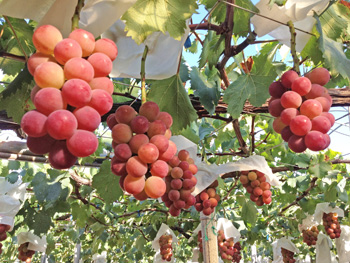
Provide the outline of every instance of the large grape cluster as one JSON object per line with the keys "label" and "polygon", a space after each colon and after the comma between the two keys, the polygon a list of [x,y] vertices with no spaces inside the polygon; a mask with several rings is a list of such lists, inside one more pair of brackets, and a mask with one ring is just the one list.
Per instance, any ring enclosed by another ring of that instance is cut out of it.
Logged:
{"label": "large grape cluster", "polygon": [[162,260],[167,261],[171,261],[171,260],[173,253],[172,240],[172,236],[170,235],[165,234],[161,236],[159,240],[160,249],[160,253],[162,257]]}
{"label": "large grape cluster", "polygon": [[28,242],[21,244],[18,248],[19,253],[18,258],[21,261],[25,261],[27,263],[31,263],[32,256],[36,253],[35,252],[34,250],[29,250],[28,248],[29,242]]}
{"label": "large grape cluster", "polygon": [[195,209],[199,212],[203,211],[203,214],[208,216],[215,211],[215,208],[220,200],[220,196],[216,193],[216,189],[218,185],[218,181],[216,179],[215,181],[200,193],[196,196],[195,201],[196,201],[195,205]]}
{"label": "large grape cluster", "polygon": [[326,149],[330,143],[330,138],[327,133],[333,125],[335,120],[334,116],[329,111],[332,104],[332,99],[324,85],[328,83],[330,75],[327,69],[323,68],[316,68],[303,77],[299,77],[295,71],[291,70],[284,73],[280,80],[272,83],[269,88],[269,92],[272,97],[269,102],[269,112],[272,116],[276,117],[273,123],[273,129],[282,136],[283,140],[287,142],[290,149],[297,153],[304,152],[307,148],[313,151],[318,151]]}
{"label": "large grape cluster", "polygon": [[36,109],[26,113],[21,120],[21,126],[24,132],[28,134],[27,145],[32,152],[38,154],[48,154],[51,166],[57,169],[67,169],[76,163],[78,157],[85,157],[94,153],[98,146],[98,140],[93,132],[101,122],[101,116],[105,114],[112,108],[113,102],[111,95],[114,89],[112,81],[107,77],[112,69],[112,61],[117,57],[117,47],[113,41],[103,38],[96,41],[91,33],[81,29],[77,29],[71,32],[68,38],[64,39],[58,29],[50,25],[44,25],[37,28],[33,35],[33,43],[38,51],[29,58],[27,66],[29,71],[34,77],[36,85],[32,90],[31,97]]}
{"label": "large grape cluster", "polygon": [[335,213],[324,213],[323,216],[323,224],[325,228],[326,233],[328,234],[331,239],[339,238],[341,233],[340,223],[339,223],[338,219],[338,215]]}
{"label": "large grape cluster", "polygon": [[1,224],[0,225],[0,256],[2,253],[2,244],[1,242],[5,240],[7,238],[7,234],[6,231],[7,233],[10,229],[10,226],[9,225]]}

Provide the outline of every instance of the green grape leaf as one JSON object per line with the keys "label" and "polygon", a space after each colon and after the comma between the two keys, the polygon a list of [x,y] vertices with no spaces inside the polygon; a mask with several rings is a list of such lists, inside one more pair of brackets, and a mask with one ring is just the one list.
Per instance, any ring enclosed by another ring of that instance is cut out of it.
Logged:
{"label": "green grape leaf", "polygon": [[224,22],[225,18],[226,10],[226,4],[224,3],[218,3],[218,1],[216,0],[201,0],[201,3],[205,5],[206,9],[209,10],[213,8],[215,4],[217,4],[214,10],[212,10],[211,15],[211,16],[215,21],[219,23]]}
{"label": "green grape leaf", "polygon": [[207,35],[205,37],[203,44],[202,50],[200,56],[199,63],[198,61],[198,66],[199,68],[203,68],[205,65],[208,59],[209,55],[210,48],[209,47],[211,39],[212,41],[213,36],[213,32],[211,31],[209,31]]}
{"label": "green grape leaf", "polygon": [[92,185],[96,190],[99,195],[104,199],[107,204],[112,203],[112,202],[117,200],[123,193],[123,192],[119,185],[119,177],[115,175],[111,172],[110,165],[110,161],[105,160],[102,164],[98,173],[94,175],[92,183]]}
{"label": "green grape leaf", "polygon": [[127,35],[128,36],[132,37],[137,44],[141,44],[146,38],[154,32],[158,32],[159,31],[165,34],[168,32],[170,36],[177,40],[180,40],[185,31],[186,25],[186,20],[192,16],[192,15],[198,7],[195,0],[156,0],[150,1],[138,0],[134,5],[125,12],[121,19],[125,20]]}
{"label": "green grape leaf", "polygon": [[206,76],[199,72],[198,68],[193,67],[190,74],[191,82],[191,87],[194,91],[194,95],[199,97],[201,103],[207,111],[211,114],[215,113],[215,109],[217,105],[220,98],[221,79],[217,77],[209,81]]}
{"label": "green grape leaf", "polygon": [[[253,14],[244,10],[235,7],[234,12],[234,21],[233,34],[236,36],[243,36],[241,37],[247,36],[250,31],[250,18]],[[251,10],[258,13],[259,11],[253,4],[250,0],[235,0],[235,4],[246,9]]]}
{"label": "green grape leaf", "polygon": [[301,52],[301,55],[303,59],[307,58],[307,57],[311,59],[315,65],[316,65],[323,61],[324,60],[323,55],[320,49],[320,46],[318,40],[319,34],[315,26],[312,31],[312,33],[316,35],[316,37],[312,36],[307,43]]}
{"label": "green grape leaf", "polygon": [[242,207],[242,218],[244,221],[245,222],[254,225],[257,219],[257,215],[258,211],[254,203],[250,201],[246,202],[245,202]]}
{"label": "green grape leaf", "polygon": [[34,234],[35,234],[40,236],[42,234],[47,234],[48,230],[49,230],[51,225],[53,225],[52,222],[51,215],[47,213],[42,211],[42,212],[35,213],[34,218],[33,216],[33,221],[31,224],[27,224],[34,230]]}
{"label": "green grape leaf", "polygon": [[346,180],[347,182],[346,178],[343,178],[338,184],[336,187],[338,194],[339,199],[344,202],[348,202],[349,200],[346,188]]}
{"label": "green grape leaf", "polygon": [[86,206],[81,206],[76,202],[72,204],[71,203],[72,213],[73,219],[76,220],[77,226],[82,228],[85,227],[88,216]]}
{"label": "green grape leaf", "polygon": [[324,155],[321,154],[321,155],[315,157],[311,159],[310,165],[308,170],[310,174],[311,174],[319,178],[321,178],[325,177],[332,168],[331,163],[326,161],[325,162]]}
{"label": "green grape leaf", "polygon": [[181,81],[184,82],[185,82],[190,79],[189,74],[190,69],[191,69],[188,65],[184,59],[181,60],[179,75],[180,74]]}
{"label": "green grape leaf", "polygon": [[191,124],[191,122],[197,120],[197,114],[191,103],[187,93],[178,74],[167,79],[154,81],[151,81],[151,88],[147,96],[148,100],[154,101],[158,104],[161,111],[165,111],[169,113],[173,118],[173,124],[171,128],[174,133],[180,132],[184,128]]}
{"label": "green grape leaf", "polygon": [[335,182],[333,182],[326,190],[324,194],[325,200],[327,202],[334,202],[338,199],[337,196],[337,189],[336,191],[337,183]]}

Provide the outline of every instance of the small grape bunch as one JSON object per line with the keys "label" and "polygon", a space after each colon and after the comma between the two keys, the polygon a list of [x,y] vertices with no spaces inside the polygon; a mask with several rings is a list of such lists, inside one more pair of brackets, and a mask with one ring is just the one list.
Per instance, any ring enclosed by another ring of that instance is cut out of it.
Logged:
{"label": "small grape bunch", "polygon": [[339,238],[341,233],[341,230],[339,222],[337,213],[324,213],[323,216],[323,224],[325,228],[326,233],[328,234],[331,239]]}
{"label": "small grape bunch", "polygon": [[318,231],[317,226],[313,226],[309,229],[305,229],[302,231],[303,237],[303,242],[307,244],[309,246],[316,245],[317,240],[319,232],[319,229]]}
{"label": "small grape bunch", "polygon": [[169,209],[169,213],[173,216],[177,216],[180,215],[182,209],[187,209],[194,205],[196,200],[192,193],[195,189],[197,182],[195,175],[198,170],[197,166],[194,164],[194,160],[189,156],[189,152],[186,150],[180,150],[177,156],[175,155],[168,163],[171,168],[168,174],[165,178],[166,188],[166,193],[162,196],[162,200]]}
{"label": "small grape bunch", "polygon": [[[7,233],[5,233],[9,231],[11,227],[8,225],[4,224],[0,224],[0,242],[5,240],[7,237]],[[2,253],[2,243],[0,243],[0,256]]]}
{"label": "small grape bunch", "polygon": [[21,244],[18,249],[19,252],[18,259],[22,261],[25,261],[26,263],[30,263],[31,261],[32,256],[36,253],[35,252],[34,250],[29,250],[28,248],[29,242],[27,242],[22,244]]}
{"label": "small grape bunch", "polygon": [[240,262],[240,261],[242,257],[240,251],[241,251],[241,247],[240,242],[238,242],[234,243],[234,241],[233,237],[226,239],[225,235],[223,230],[219,230],[218,233],[218,246],[220,255],[224,262],[236,262],[236,263]]}
{"label": "small grape bunch", "polygon": [[281,250],[282,255],[283,259],[283,263],[295,263],[296,261],[297,260],[293,258],[294,256],[294,252],[288,250],[282,247]]}
{"label": "small grape bunch", "polygon": [[198,245],[200,253],[203,254],[203,241],[201,229],[198,233],[197,238]]}
{"label": "small grape bunch", "polygon": [[208,216],[215,211],[215,208],[220,200],[220,196],[216,193],[216,189],[218,185],[218,181],[216,179],[210,186],[205,189],[199,194],[196,196],[195,201],[196,201],[195,205],[195,209],[199,212],[203,211],[204,215]]}
{"label": "small grape bunch", "polygon": [[172,236],[170,235],[165,234],[161,236],[159,240],[160,249],[160,253],[162,257],[162,260],[167,261],[171,261],[171,258],[173,254],[172,251],[173,250],[172,245]]}
{"label": "small grape bunch", "polygon": [[241,171],[240,180],[240,181],[246,189],[250,196],[251,201],[255,202],[258,206],[262,206],[264,204],[270,204],[272,201],[272,193],[270,190],[271,186],[266,180],[265,174],[261,172],[256,170],[251,170],[253,171]]}

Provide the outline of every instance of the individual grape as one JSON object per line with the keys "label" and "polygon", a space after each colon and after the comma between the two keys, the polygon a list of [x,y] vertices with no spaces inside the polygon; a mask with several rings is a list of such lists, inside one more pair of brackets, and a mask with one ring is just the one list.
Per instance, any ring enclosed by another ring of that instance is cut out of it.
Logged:
{"label": "individual grape", "polygon": [[330,79],[330,75],[328,70],[324,68],[317,68],[313,70],[312,70],[307,76],[313,84],[318,84],[322,86],[326,85],[329,81]]}
{"label": "individual grape", "polygon": [[27,139],[27,146],[30,151],[35,154],[39,154],[40,155],[48,153],[52,148],[56,140],[47,134],[41,137],[32,137],[28,136]]}
{"label": "individual grape", "polygon": [[57,63],[52,62],[48,61],[50,62],[46,62],[42,63],[36,67],[34,74],[34,79],[37,85],[41,88],[51,87],[59,89],[63,86],[65,79],[64,71],[63,70]]}
{"label": "individual grape", "polygon": [[169,145],[169,140],[163,135],[155,135],[150,139],[150,143],[153,143],[158,149],[160,154],[164,152],[168,149]]}
{"label": "individual grape", "polygon": [[144,176],[138,177],[133,176],[130,174],[128,174],[125,178],[123,184],[125,191],[126,191],[131,194],[135,195],[140,193],[144,190],[145,186],[145,181]]}
{"label": "individual grape", "polygon": [[326,142],[325,149],[329,146],[331,141],[330,140],[330,136],[327,134],[323,134],[324,138]]}
{"label": "individual grape", "polygon": [[75,78],[81,79],[89,83],[94,77],[94,69],[90,63],[85,59],[81,58],[72,58],[65,63],[64,68],[64,74],[67,80],[68,79],[77,79]]}
{"label": "individual grape", "polygon": [[275,132],[280,134],[282,131],[286,126],[283,122],[282,122],[280,117],[277,117],[273,122],[273,128]]}
{"label": "individual grape", "polygon": [[183,170],[179,167],[174,167],[171,171],[171,177],[175,179],[178,179],[183,177]]}
{"label": "individual grape", "polygon": [[127,105],[123,105],[119,107],[118,108],[115,113],[115,117],[118,123],[121,123],[130,124],[131,121],[136,117],[137,113],[131,106]]}
{"label": "individual grape", "polygon": [[325,97],[318,97],[314,99],[318,101],[321,103],[323,112],[328,112],[330,110],[332,103],[332,102]]}
{"label": "individual grape", "polygon": [[168,196],[170,200],[174,202],[175,201],[180,199],[180,192],[177,190],[173,189],[169,191]]}
{"label": "individual grape", "polygon": [[288,147],[293,151],[297,153],[299,153],[304,152],[307,148],[304,141],[304,137],[299,136],[295,135],[292,135],[288,141]]}
{"label": "individual grape", "polygon": [[134,132],[137,134],[143,134],[147,132],[149,128],[149,122],[146,117],[138,115],[131,120],[130,125],[131,128],[133,132]]}
{"label": "individual grape", "polygon": [[128,174],[132,175],[134,177],[143,177],[147,172],[148,168],[147,164],[142,161],[138,156],[134,156],[130,158],[129,158],[126,164],[126,167]]}
{"label": "individual grape", "polygon": [[291,131],[289,126],[286,127],[282,129],[284,130],[281,131],[281,135],[282,139],[286,142],[288,142],[288,141],[292,135],[294,135],[292,131]]}
{"label": "individual grape", "polygon": [[38,52],[37,52],[30,56],[27,62],[27,67],[29,72],[33,77],[34,75],[35,69],[41,64],[45,62],[56,62],[55,58],[51,55],[45,54]]}
{"label": "individual grape", "polygon": [[282,96],[280,100],[281,100],[281,105],[285,108],[299,108],[299,107],[302,103],[302,97],[297,93],[293,91],[286,91]]}
{"label": "individual grape", "polygon": [[179,157],[175,155],[173,158],[168,161],[168,164],[172,167],[177,167],[180,163],[181,162],[179,158],[177,158]]}
{"label": "individual grape", "polygon": [[113,114],[111,114],[107,117],[106,122],[107,124],[110,129],[112,130],[114,126],[118,123],[115,118],[115,115]]}
{"label": "individual grape", "polygon": [[111,40],[106,38],[102,38],[98,40],[97,40],[95,44],[95,46],[94,53],[98,52],[106,54],[111,60],[112,61],[114,61],[118,54],[118,50],[116,44]]}
{"label": "individual grape", "polygon": [[335,118],[334,115],[328,112],[323,112],[319,115],[322,116],[324,116],[328,118],[331,124],[331,126],[333,126],[335,122]]}
{"label": "individual grape", "polygon": [[286,125],[290,125],[291,120],[296,117],[296,116],[300,114],[298,110],[295,108],[287,108],[282,111],[280,115],[281,119],[282,122]]}
{"label": "individual grape", "polygon": [[287,70],[281,77],[281,83],[285,88],[290,89],[291,89],[292,82],[298,78],[299,78],[298,74],[295,71],[291,70]]}
{"label": "individual grape", "polygon": [[243,184],[248,184],[249,183],[249,179],[247,175],[243,175],[243,173],[240,177],[240,182]]}
{"label": "individual grape", "polygon": [[69,34],[68,38],[72,39],[78,42],[82,50],[82,57],[87,57],[91,55],[95,48],[95,39],[93,35],[89,32],[85,30],[81,29],[75,29]]}
{"label": "individual grape", "polygon": [[61,32],[55,27],[51,25],[44,25],[39,27],[34,31],[32,39],[34,45],[37,51],[46,54],[50,55],[53,54],[54,49],[57,43],[61,41],[63,38]]}
{"label": "individual grape", "polygon": [[327,89],[324,87],[318,84],[312,84],[311,87],[311,89],[308,94],[305,95],[305,98],[308,99],[315,99],[315,98],[323,96],[326,93],[328,93]]}
{"label": "individual grape", "polygon": [[310,99],[303,102],[300,108],[300,114],[307,116],[308,118],[312,120],[314,117],[319,116],[322,112],[323,111],[322,106],[320,102],[314,99]]}
{"label": "individual grape", "polygon": [[57,140],[64,140],[70,138],[73,134],[77,128],[78,124],[74,114],[67,110],[58,110],[53,112],[47,117],[46,124],[47,132],[48,132],[50,136]]}
{"label": "individual grape", "polygon": [[86,81],[79,79],[68,79],[64,84],[62,88],[62,96],[65,101],[70,105],[74,107],[82,107],[88,104],[90,101],[92,97],[92,93],[91,89],[89,85]]}
{"label": "individual grape", "polygon": [[73,113],[77,120],[78,124],[78,129],[79,129],[85,130],[93,132],[96,128],[97,129],[101,121],[101,117],[99,113],[93,108],[89,106],[84,106],[84,107],[74,110]]}
{"label": "individual grape", "polygon": [[41,137],[47,134],[46,124],[47,118],[45,115],[35,110],[32,110],[26,113],[25,113],[21,120],[21,127],[24,132],[29,136],[34,137]]}
{"label": "individual grape", "polygon": [[293,258],[294,254],[294,252],[288,250],[282,247],[281,250],[282,255],[283,259],[283,263],[295,263],[296,261],[297,260]]}
{"label": "individual grape", "polygon": [[186,204],[186,203],[185,201],[178,199],[180,200],[177,200],[173,203],[174,207],[180,210],[184,208],[185,208]]}
{"label": "individual grape", "polygon": [[89,101],[88,106],[90,106],[96,110],[101,116],[109,112],[111,109],[113,105],[113,100],[110,94],[104,90],[98,89],[94,90],[93,89],[91,94],[92,94],[90,102]]}
{"label": "individual grape", "polygon": [[274,81],[276,82],[272,82],[269,87],[269,93],[272,97],[276,98],[280,98],[283,94],[283,93],[287,91],[287,89],[282,85],[280,81]]}
{"label": "individual grape", "polygon": [[160,120],[155,120],[155,121],[150,123],[149,126],[147,133],[150,138],[151,138],[156,135],[164,135],[166,131],[166,125]]}
{"label": "individual grape", "polygon": [[86,157],[92,154],[97,150],[98,144],[98,140],[95,134],[89,131],[83,130],[76,130],[72,136],[68,139],[67,140],[67,147],[70,152],[74,155],[78,157]]}
{"label": "individual grape", "polygon": [[281,101],[280,99],[276,99],[274,100],[269,102],[268,110],[271,115],[275,117],[279,117],[281,114],[281,113],[284,109],[285,108],[281,105]]}
{"label": "individual grape", "polygon": [[311,129],[312,128],[312,124],[309,118],[303,115],[299,115],[297,116],[291,120],[290,125],[290,129],[295,135],[302,136],[306,135]]}
{"label": "individual grape", "polygon": [[61,91],[55,88],[43,88],[45,89],[40,89],[35,96],[33,101],[35,106],[38,111],[46,115],[47,116],[54,111],[57,110],[65,109],[67,105],[65,101],[62,96]]}
{"label": "individual grape", "polygon": [[136,134],[130,139],[129,144],[129,145],[131,149],[132,153],[137,154],[140,147],[144,144],[149,143],[149,139],[147,135],[143,134]]}
{"label": "individual grape", "polygon": [[170,129],[167,129],[164,135],[164,136],[170,140],[170,139],[172,135],[172,133]]}
{"label": "individual grape", "polygon": [[188,162],[184,161],[181,161],[179,165],[180,168],[184,171],[189,170],[189,166]]}
{"label": "individual grape", "polygon": [[155,122],[153,121],[157,120],[158,116],[160,112],[159,107],[156,103],[151,101],[148,101],[141,105],[141,106],[139,110],[139,114],[146,117],[150,122]]}
{"label": "individual grape", "polygon": [[157,147],[154,144],[150,143],[146,143],[148,144],[144,144],[139,148],[138,153],[138,155],[141,160],[146,163],[152,163],[156,161],[158,159],[159,155],[159,151]]}
{"label": "individual grape", "polygon": [[198,171],[198,167],[194,164],[190,164],[189,166],[189,170],[194,174],[196,174]]}
{"label": "individual grape", "polygon": [[167,150],[163,153],[160,153],[159,157],[158,159],[168,162],[170,160],[171,160],[176,153],[177,152],[177,148],[175,143],[171,141],[169,141],[169,146]]}
{"label": "individual grape", "polygon": [[120,144],[118,144],[114,149],[115,157],[119,160],[123,162],[126,162],[130,157],[131,159],[132,154],[131,150],[128,144],[124,143]]}
{"label": "individual grape", "polygon": [[327,117],[323,116],[316,116],[312,121],[312,129],[310,130],[320,131],[322,133],[326,133],[330,130],[331,126],[331,123]]}
{"label": "individual grape", "polygon": [[157,176],[163,178],[167,176],[169,171],[169,167],[167,163],[161,160],[156,160],[155,162],[151,164],[151,167],[150,172],[153,176]]}
{"label": "individual grape", "polygon": [[73,39],[66,38],[57,43],[54,49],[54,54],[55,58],[59,64],[63,65],[70,59],[76,57],[82,57],[82,49],[78,42]]}
{"label": "individual grape", "polygon": [[327,143],[323,133],[322,133],[318,131],[310,131],[305,137],[305,144],[307,147],[308,148],[313,151],[317,151],[324,150],[326,147]]}
{"label": "individual grape", "polygon": [[94,77],[105,77],[111,73],[113,65],[111,59],[106,55],[102,53],[93,53],[92,55],[88,57],[87,61],[91,64],[94,69]]}
{"label": "individual grape", "polygon": [[173,119],[171,115],[167,112],[159,112],[159,116],[158,114],[157,120],[159,120],[163,121],[167,128],[168,129],[172,126],[173,122]]}
{"label": "individual grape", "polygon": [[171,184],[172,189],[179,190],[182,188],[183,184],[181,179],[172,179]]}
{"label": "individual grape", "polygon": [[213,208],[209,207],[205,208],[203,208],[203,211],[202,211],[204,215],[208,216],[215,211]]}
{"label": "individual grape", "polygon": [[34,100],[36,93],[40,90],[42,89],[38,86],[36,85],[32,88],[30,98],[31,96],[31,100],[34,104]]}
{"label": "individual grape", "polygon": [[135,199],[140,200],[138,201],[143,201],[149,198],[150,197],[146,194],[145,190],[142,190],[140,193],[136,194],[133,195]]}
{"label": "individual grape", "polygon": [[98,78],[93,78],[89,83],[90,86],[92,90],[97,89],[102,89],[106,91],[110,94],[112,95],[114,91],[114,86],[112,81],[107,77],[96,77]]}
{"label": "individual grape", "polygon": [[118,158],[112,158],[111,163],[111,170],[115,175],[120,176],[126,176],[127,174],[126,166],[126,162],[121,162],[116,159]]}
{"label": "individual grape", "polygon": [[146,181],[144,189],[147,195],[151,198],[159,198],[163,195],[164,195],[166,190],[166,186],[164,181],[162,178],[155,176],[150,176]]}
{"label": "individual grape", "polygon": [[71,167],[76,163],[77,159],[77,157],[72,154],[68,149],[65,141],[56,141],[53,146],[48,155],[49,159],[49,162],[52,167],[56,169],[67,169]]}
{"label": "individual grape", "polygon": [[312,85],[309,79],[305,77],[300,77],[296,79],[292,82],[291,88],[293,92],[294,91],[296,92],[301,96],[303,96],[309,93],[311,89],[311,85]]}
{"label": "individual grape", "polygon": [[181,210],[176,208],[174,205],[171,205],[169,209],[169,213],[173,216],[179,216],[181,212]]}
{"label": "individual grape", "polygon": [[115,125],[112,130],[112,135],[113,141],[115,141],[117,143],[127,143],[131,140],[132,136],[132,132],[130,126],[126,125],[128,124],[119,123]]}

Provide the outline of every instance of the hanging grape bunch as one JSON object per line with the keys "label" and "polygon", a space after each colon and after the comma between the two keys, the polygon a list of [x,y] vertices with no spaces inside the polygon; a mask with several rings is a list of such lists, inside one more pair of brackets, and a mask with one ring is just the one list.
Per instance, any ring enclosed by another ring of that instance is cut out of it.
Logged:
{"label": "hanging grape bunch", "polygon": [[238,242],[234,243],[234,241],[233,237],[226,239],[225,235],[223,230],[219,230],[218,233],[218,247],[221,258],[226,262],[236,262],[236,263],[240,262],[240,261],[242,257],[240,254],[241,248],[240,242]]}
{"label": "hanging grape bunch", "polygon": [[269,88],[269,92],[272,97],[269,102],[269,112],[272,116],[276,117],[273,123],[273,129],[282,136],[283,140],[287,142],[290,149],[297,153],[304,152],[307,148],[313,151],[318,151],[326,149],[330,143],[330,138],[327,133],[333,125],[335,121],[334,117],[329,111],[332,104],[332,99],[324,85],[328,83],[330,75],[327,69],[323,68],[316,68],[303,77],[299,77],[295,71],[291,70],[284,73],[279,81],[273,82]]}
{"label": "hanging grape bunch", "polygon": [[197,239],[198,245],[200,253],[203,254],[203,240],[201,230],[198,232]]}
{"label": "hanging grape bunch", "polygon": [[317,226],[313,226],[309,229],[305,229],[302,231],[303,237],[303,242],[307,244],[309,246],[316,245],[317,240],[319,232],[319,229],[318,231]]}
{"label": "hanging grape bunch", "polygon": [[171,258],[173,254],[172,251],[173,251],[172,244],[172,236],[170,235],[165,235],[167,234],[163,235],[162,235],[159,240],[160,249],[160,253],[162,257],[162,260],[167,261],[171,261]]}
{"label": "hanging grape bunch", "polygon": [[216,189],[218,185],[218,181],[216,179],[212,184],[196,196],[195,201],[196,201],[195,205],[195,209],[199,212],[203,211],[204,215],[208,216],[215,211],[215,208],[220,200],[220,196],[216,193]]}
{"label": "hanging grape bunch", "polygon": [[326,233],[328,234],[331,239],[339,238],[341,233],[341,230],[340,225],[338,219],[338,215],[335,213],[324,213],[323,216],[323,224],[325,228]]}
{"label": "hanging grape bunch", "polygon": [[91,33],[81,29],[77,29],[71,32],[68,38],[64,39],[58,29],[50,25],[43,25],[36,29],[33,35],[33,43],[36,48],[37,52],[30,57],[27,64],[28,70],[34,77],[36,85],[32,90],[31,97],[36,109],[26,113],[21,120],[21,127],[28,136],[27,143],[29,150],[37,154],[44,154],[48,153],[49,161],[52,167],[58,169],[65,169],[74,165],[79,157],[85,157],[94,153],[98,146],[98,140],[94,133],[101,121],[101,116],[107,113],[112,108],[113,102],[111,95],[114,89],[112,81],[107,77],[112,69],[112,62],[117,56],[117,47],[113,41],[103,38],[96,41]]}
{"label": "hanging grape bunch", "polygon": [[282,247],[281,250],[282,255],[283,259],[283,263],[295,263],[296,261],[297,260],[293,258],[294,256],[294,252],[288,250]]}
{"label": "hanging grape bunch", "polygon": [[5,233],[9,231],[11,227],[9,225],[1,224],[0,225],[0,256],[2,253],[2,244],[1,242],[5,240],[7,238],[7,234],[8,233]]}
{"label": "hanging grape bunch", "polygon": [[30,263],[31,261],[32,256],[35,254],[35,251],[31,250],[28,249],[29,242],[28,242],[21,244],[18,249],[19,252],[18,259],[22,261],[25,261],[26,263]]}
{"label": "hanging grape bunch", "polygon": [[256,170],[251,170],[253,171],[241,171],[240,180],[240,181],[250,195],[250,197],[251,201],[255,202],[258,206],[261,206],[265,204],[270,204],[272,201],[272,193],[270,190],[271,186],[266,180],[265,174],[261,172]]}

